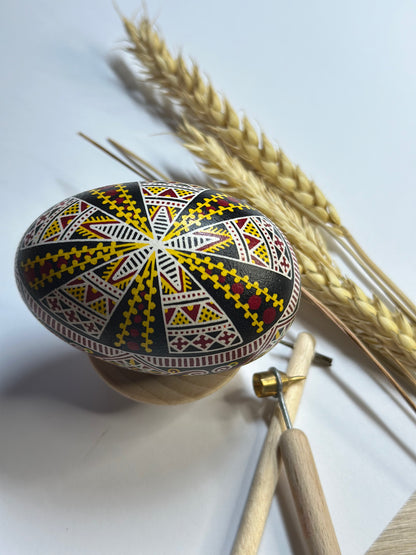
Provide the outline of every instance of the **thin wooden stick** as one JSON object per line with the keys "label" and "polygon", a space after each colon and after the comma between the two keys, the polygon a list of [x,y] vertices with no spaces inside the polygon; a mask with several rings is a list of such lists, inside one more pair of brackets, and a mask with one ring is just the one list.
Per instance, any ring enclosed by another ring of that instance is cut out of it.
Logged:
{"label": "thin wooden stick", "polygon": [[[280,470],[277,455],[277,446],[282,433],[285,429],[277,402],[276,404],[253,479],[240,525],[233,548],[232,555],[253,555],[257,553],[278,481]],[[287,376],[307,376],[308,370],[314,355],[315,341],[312,335],[304,332],[299,334],[296,340],[293,353],[288,366]],[[295,418],[304,387],[304,381],[299,381],[290,386],[285,395],[285,399],[291,419]]]}

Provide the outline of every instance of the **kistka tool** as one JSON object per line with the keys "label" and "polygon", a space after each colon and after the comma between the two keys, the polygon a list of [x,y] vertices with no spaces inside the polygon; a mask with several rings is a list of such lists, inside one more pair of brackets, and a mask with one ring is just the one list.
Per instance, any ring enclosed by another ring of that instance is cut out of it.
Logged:
{"label": "kistka tool", "polygon": [[308,439],[302,431],[293,427],[286,405],[283,392],[292,383],[304,379],[303,375],[288,377],[276,369],[272,368],[265,372],[253,374],[253,385],[255,393],[259,397],[274,396],[279,404],[286,429],[282,434],[279,443],[278,450],[283,460],[297,511],[306,540],[313,555],[336,555],[341,553],[318,474]]}

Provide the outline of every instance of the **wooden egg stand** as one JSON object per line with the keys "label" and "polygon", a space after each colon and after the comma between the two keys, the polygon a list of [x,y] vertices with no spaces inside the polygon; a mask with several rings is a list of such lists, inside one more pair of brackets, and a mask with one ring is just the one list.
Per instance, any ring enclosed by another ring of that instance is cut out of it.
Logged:
{"label": "wooden egg stand", "polygon": [[95,369],[104,381],[112,388],[123,395],[135,401],[161,405],[173,405],[186,403],[198,400],[213,393],[230,381],[239,370],[239,366],[227,371],[215,374],[199,375],[174,375],[170,376],[141,373],[109,363],[97,358],[90,356],[91,361]]}

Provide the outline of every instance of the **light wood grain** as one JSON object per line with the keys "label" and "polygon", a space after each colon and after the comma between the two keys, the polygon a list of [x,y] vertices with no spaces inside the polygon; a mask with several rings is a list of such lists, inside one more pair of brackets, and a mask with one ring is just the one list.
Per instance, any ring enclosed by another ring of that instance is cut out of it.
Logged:
{"label": "light wood grain", "polygon": [[213,393],[229,382],[238,371],[239,367],[221,373],[195,376],[184,376],[180,375],[162,376],[147,374],[123,368],[90,356],[91,363],[104,381],[119,393],[133,400],[146,403],[162,405],[173,405],[186,403],[198,400]]}
{"label": "light wood grain", "polygon": [[389,555],[393,554],[400,555],[414,555],[416,552],[416,490],[409,499],[368,550],[365,555]]}
{"label": "light wood grain", "polygon": [[312,555],[340,555],[341,553],[316,467],[308,440],[304,433],[297,429],[290,429],[283,432],[279,445],[279,451],[282,458],[305,538]]}
{"label": "light wood grain", "polygon": [[[278,481],[280,470],[280,466],[276,455],[278,442],[285,427],[282,421],[281,413],[277,402],[271,419],[266,437],[253,479],[239,529],[233,547],[232,555],[253,555],[257,553]],[[312,335],[304,332],[299,334],[296,340],[293,353],[287,369],[287,376],[307,376],[310,365],[314,355],[315,341]],[[304,386],[305,380],[292,384],[285,394],[285,399],[291,419],[294,420],[298,409]]]}

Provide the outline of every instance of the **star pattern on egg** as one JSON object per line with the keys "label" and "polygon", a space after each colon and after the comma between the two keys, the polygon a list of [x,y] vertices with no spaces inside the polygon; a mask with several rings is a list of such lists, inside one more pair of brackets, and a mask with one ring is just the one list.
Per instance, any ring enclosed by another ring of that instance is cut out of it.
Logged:
{"label": "star pattern on egg", "polygon": [[16,270],[19,287],[26,302],[38,318],[53,331],[68,341],[102,358],[130,368],[157,373],[170,371],[188,373],[197,368],[215,372],[245,361],[274,345],[293,318],[298,302],[300,284],[296,261],[289,244],[271,221],[242,201],[212,190],[186,184],[152,182],[120,184],[91,190],[61,202],[38,218],[23,237],[19,251]]}

